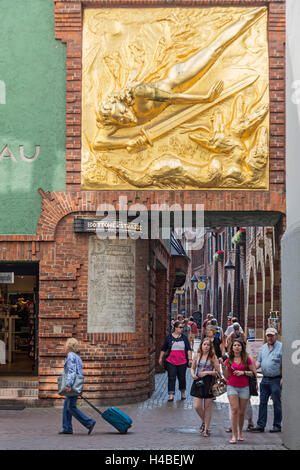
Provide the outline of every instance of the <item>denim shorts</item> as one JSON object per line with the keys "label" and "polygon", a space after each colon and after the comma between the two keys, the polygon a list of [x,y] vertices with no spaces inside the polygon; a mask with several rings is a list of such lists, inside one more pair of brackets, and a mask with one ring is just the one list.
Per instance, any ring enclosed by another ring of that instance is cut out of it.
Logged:
{"label": "denim shorts", "polygon": [[238,395],[239,398],[244,399],[249,399],[250,395],[249,386],[243,387],[242,388],[230,386],[231,385],[227,385],[227,392],[228,396],[233,395]]}

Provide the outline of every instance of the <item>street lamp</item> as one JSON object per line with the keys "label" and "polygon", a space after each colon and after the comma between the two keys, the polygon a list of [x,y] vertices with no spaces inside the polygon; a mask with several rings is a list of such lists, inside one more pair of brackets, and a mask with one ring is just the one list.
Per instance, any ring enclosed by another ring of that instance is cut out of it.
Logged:
{"label": "street lamp", "polygon": [[[219,307],[218,309],[219,304],[218,299],[219,301],[218,294],[218,261],[215,261],[214,268],[214,301],[215,317],[218,322],[218,313]],[[215,228],[209,227],[206,229],[206,233],[210,233],[215,239],[215,252],[219,251],[218,250],[218,234]]]}
{"label": "street lamp", "polygon": [[[228,271],[233,270],[235,270],[236,276],[235,274],[234,285],[235,283],[234,289],[236,293],[236,310],[235,315],[238,320],[239,323],[240,321],[240,247],[238,243],[235,250],[229,250],[229,256],[227,261],[225,265],[224,264],[224,269]],[[233,265],[233,264],[230,257],[230,253],[235,253],[235,265]]]}
{"label": "street lamp", "polygon": [[235,267],[232,262],[230,257],[229,257],[225,265],[224,264],[224,269],[227,270],[234,270],[235,268]]}

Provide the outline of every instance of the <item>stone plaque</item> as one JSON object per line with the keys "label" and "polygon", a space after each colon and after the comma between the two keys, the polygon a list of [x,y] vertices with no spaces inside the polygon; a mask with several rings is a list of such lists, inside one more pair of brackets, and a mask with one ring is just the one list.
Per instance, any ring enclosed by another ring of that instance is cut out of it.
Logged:
{"label": "stone plaque", "polygon": [[112,240],[103,240],[90,236],[89,241],[88,306],[88,333],[128,333],[135,332],[135,241],[130,239],[122,240],[118,239]]}

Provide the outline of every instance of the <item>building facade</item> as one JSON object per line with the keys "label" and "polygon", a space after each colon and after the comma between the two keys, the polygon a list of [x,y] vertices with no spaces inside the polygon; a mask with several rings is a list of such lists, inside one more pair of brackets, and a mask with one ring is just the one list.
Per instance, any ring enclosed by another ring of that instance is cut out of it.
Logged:
{"label": "building facade", "polygon": [[[216,229],[206,229],[203,248],[196,252],[189,253],[192,259],[184,287],[187,296],[185,305],[180,306],[190,314],[197,310],[201,312],[204,320],[208,313],[212,313],[222,327],[226,328],[228,316],[237,317],[248,336],[257,339],[264,339],[264,332],[271,322],[272,315],[278,319],[279,333],[282,319],[281,309],[280,246],[281,235],[278,227],[221,227]],[[203,279],[204,287],[200,284]]]}

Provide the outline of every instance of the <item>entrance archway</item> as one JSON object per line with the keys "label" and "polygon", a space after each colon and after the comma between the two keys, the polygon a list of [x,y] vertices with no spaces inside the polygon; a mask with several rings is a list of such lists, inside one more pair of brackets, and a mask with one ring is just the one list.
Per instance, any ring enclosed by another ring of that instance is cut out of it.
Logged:
{"label": "entrance archway", "polygon": [[268,320],[270,313],[272,309],[272,298],[271,283],[271,279],[270,260],[268,256],[267,255],[265,270],[265,291],[264,289],[265,295],[265,299],[264,320],[264,331],[268,326]]}
{"label": "entrance archway", "polygon": [[256,304],[255,327],[255,337],[258,338],[262,338],[264,337],[263,333],[264,317],[264,299],[263,286],[262,271],[261,264],[259,263],[257,271],[256,294]]}
{"label": "entrance archway", "polygon": [[245,327],[245,297],[244,282],[245,281],[241,280],[240,287],[240,324],[244,330]]}

